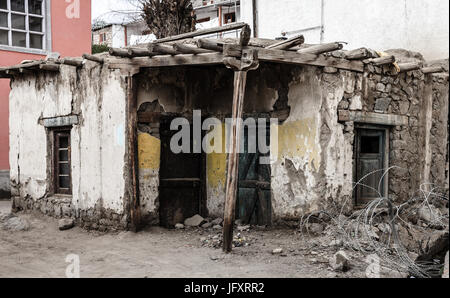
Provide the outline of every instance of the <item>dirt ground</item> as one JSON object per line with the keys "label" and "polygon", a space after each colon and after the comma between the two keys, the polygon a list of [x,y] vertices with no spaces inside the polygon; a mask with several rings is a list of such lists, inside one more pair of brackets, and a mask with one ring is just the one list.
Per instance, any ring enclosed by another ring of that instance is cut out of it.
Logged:
{"label": "dirt ground", "polygon": [[[220,235],[220,231],[210,229],[194,228],[186,230],[168,230],[157,227],[151,227],[137,234],[130,232],[107,233],[89,232],[77,227],[67,231],[58,231],[58,220],[36,214],[19,213],[20,217],[29,220],[32,229],[25,232],[12,232],[0,230],[0,277],[51,277],[64,278],[66,269],[69,264],[65,262],[67,254],[79,254],[80,260],[81,277],[87,278],[94,277],[104,278],[108,277],[165,278],[169,277],[186,278],[270,278],[274,277],[289,278],[301,278],[364,277],[366,265],[361,261],[362,257],[349,252],[353,269],[345,273],[333,271],[329,266],[328,258],[337,252],[338,248],[321,245],[319,239],[313,239],[288,228],[255,229],[245,232],[241,232],[241,236],[248,240],[249,246],[236,247],[232,254],[224,254],[221,249],[204,245],[211,237]],[[10,211],[10,202],[0,201],[0,213]],[[283,248],[283,254],[273,255],[272,251],[277,248]]]}

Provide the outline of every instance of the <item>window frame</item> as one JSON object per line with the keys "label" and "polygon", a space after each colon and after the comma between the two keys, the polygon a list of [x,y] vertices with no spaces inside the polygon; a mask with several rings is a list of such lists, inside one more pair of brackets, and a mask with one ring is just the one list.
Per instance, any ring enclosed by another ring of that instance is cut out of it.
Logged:
{"label": "window frame", "polygon": [[[52,129],[52,170],[51,170],[53,185],[53,193],[56,195],[72,195],[72,187],[73,189],[72,180],[72,175],[71,152],[71,131],[72,127],[60,127]],[[68,153],[68,161],[60,161],[59,153],[61,150],[59,143],[59,137],[64,136],[68,137],[68,145],[67,149]],[[69,177],[69,188],[61,188],[59,181],[60,176]],[[59,165],[62,163],[67,163],[69,168],[69,174],[59,174]]]}
{"label": "window frame", "polygon": [[[0,9],[0,12],[7,14],[8,27],[0,27],[0,30],[7,31],[8,37],[8,45],[0,44],[0,50],[23,52],[37,54],[46,54],[47,52],[51,52],[51,27],[50,0],[42,0],[42,14],[40,15],[29,13],[29,0],[24,0],[25,12],[20,12],[12,11],[11,6],[11,0],[6,0],[7,5],[7,9]],[[17,15],[25,16],[25,30],[21,29],[12,29],[12,14]],[[25,47],[18,46],[14,46],[12,38],[13,32],[24,33],[26,34],[26,43]],[[42,19],[42,32],[39,32],[30,30],[30,25],[29,18],[34,17]],[[31,40],[30,35],[42,35],[42,48],[34,48],[30,47]]]}
{"label": "window frame", "polygon": [[[237,17],[236,12],[228,12],[230,13],[225,13],[224,16],[224,24],[232,24],[236,23],[237,19]],[[235,20],[233,22],[233,15]],[[228,22],[228,20],[229,19],[232,21]]]}

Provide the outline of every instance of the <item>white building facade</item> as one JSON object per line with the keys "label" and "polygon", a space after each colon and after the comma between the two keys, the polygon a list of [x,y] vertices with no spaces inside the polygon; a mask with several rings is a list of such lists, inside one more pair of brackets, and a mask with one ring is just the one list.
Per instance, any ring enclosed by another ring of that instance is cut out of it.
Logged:
{"label": "white building facade", "polygon": [[300,34],[304,35],[307,43],[322,43],[338,41],[347,42],[347,48],[353,49],[364,46],[379,50],[406,48],[413,51],[421,52],[427,60],[445,58],[449,57],[449,2],[445,0],[435,0],[431,1],[419,0],[403,0],[399,1],[385,0],[295,0],[240,0],[241,15],[240,20],[249,23],[257,37],[264,38],[275,38],[283,36],[287,37]]}

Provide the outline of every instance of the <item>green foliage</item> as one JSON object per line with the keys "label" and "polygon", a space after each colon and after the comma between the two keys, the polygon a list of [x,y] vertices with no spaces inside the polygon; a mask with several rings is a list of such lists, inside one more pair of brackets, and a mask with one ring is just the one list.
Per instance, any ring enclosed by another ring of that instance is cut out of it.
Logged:
{"label": "green foliage", "polygon": [[103,44],[101,45],[92,45],[92,54],[96,54],[106,52],[108,52],[110,48],[107,45]]}

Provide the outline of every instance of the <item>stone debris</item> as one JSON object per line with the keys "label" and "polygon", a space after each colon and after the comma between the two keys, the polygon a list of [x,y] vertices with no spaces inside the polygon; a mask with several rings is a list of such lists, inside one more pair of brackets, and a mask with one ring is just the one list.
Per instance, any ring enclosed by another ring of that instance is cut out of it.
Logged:
{"label": "stone debris", "polygon": [[222,228],[222,226],[220,225],[217,225],[213,226],[213,229],[216,230],[221,230]]}
{"label": "stone debris", "polygon": [[277,248],[273,250],[272,253],[272,254],[276,255],[277,254],[282,254],[283,253],[283,249],[281,248]]}
{"label": "stone debris", "polygon": [[211,221],[212,225],[222,225],[223,221],[223,219],[221,218],[217,218]]}
{"label": "stone debris", "polygon": [[245,231],[249,231],[250,229],[250,225],[245,225],[247,226],[239,226],[238,225],[237,230],[241,232]]}
{"label": "stone debris", "polygon": [[197,227],[201,226],[201,224],[205,222],[205,219],[199,215],[198,214],[194,216],[185,220],[184,223],[185,226],[190,227]]}
{"label": "stone debris", "polygon": [[314,235],[320,235],[324,230],[324,226],[322,224],[316,223],[310,223],[309,225],[308,223],[307,230],[308,232]]}
{"label": "stone debris", "polygon": [[212,227],[214,225],[210,222],[206,222],[208,223],[204,223],[204,224],[200,226],[205,229]]}
{"label": "stone debris", "polygon": [[336,240],[332,240],[328,245],[328,246],[333,247],[342,247],[343,245],[343,240],[339,239],[334,239]]}
{"label": "stone debris", "polygon": [[175,229],[176,229],[180,230],[185,228],[184,224],[180,223],[179,223],[175,225]]}
{"label": "stone debris", "polygon": [[71,229],[75,226],[75,223],[73,219],[60,219],[58,223],[58,227],[60,231],[63,231]]}
{"label": "stone debris", "polygon": [[10,231],[28,231],[30,228],[30,223],[25,219],[23,219],[11,213],[1,213],[0,216],[0,228]]}
{"label": "stone debris", "polygon": [[[210,247],[215,248],[217,249],[222,247],[222,234],[213,234],[200,238],[200,239],[201,244],[202,242],[202,246]],[[242,235],[241,233],[237,233],[233,238],[233,246],[234,248],[239,247],[245,247],[250,246],[254,239],[251,238],[247,236]]]}
{"label": "stone debris", "polygon": [[432,223],[436,221],[442,216],[439,210],[440,209],[438,209],[432,205],[427,205],[422,207],[421,207],[418,212],[418,214],[419,218],[427,223]]}
{"label": "stone debris", "polygon": [[345,252],[341,250],[342,251],[340,251],[333,255],[329,261],[329,263],[331,267],[334,271],[342,271],[344,272],[349,270],[350,268],[350,260]]}

